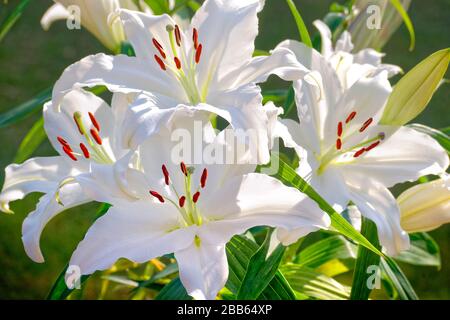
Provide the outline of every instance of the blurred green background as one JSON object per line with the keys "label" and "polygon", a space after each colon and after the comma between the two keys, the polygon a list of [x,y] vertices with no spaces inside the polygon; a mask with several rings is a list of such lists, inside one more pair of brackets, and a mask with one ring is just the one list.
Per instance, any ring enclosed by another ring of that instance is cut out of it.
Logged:
{"label": "blurred green background", "polygon": [[[31,3],[23,16],[0,45],[0,113],[31,98],[41,91],[52,86],[64,69],[70,64],[89,54],[105,51],[95,38],[84,30],[67,31],[64,21],[54,24],[48,32],[42,31],[39,21],[46,9],[53,3],[49,0],[38,0]],[[71,253],[84,234],[93,219],[97,207],[92,204],[69,210],[52,220],[43,233],[41,244],[46,261],[43,265],[32,262],[25,254],[21,241],[21,224],[24,218],[35,206],[38,196],[34,194],[12,204],[15,215],[0,214],[0,299],[37,298],[45,298],[54,281],[69,259]],[[450,45],[450,0],[435,0],[431,1],[413,0],[410,10],[410,15],[416,29],[417,45],[413,52],[408,52],[409,38],[406,29],[403,25],[384,49],[387,54],[385,62],[399,65],[406,71],[430,54]],[[425,267],[413,267],[401,265],[421,299],[450,299],[450,224],[430,233],[440,245],[443,265],[441,270]],[[268,50],[284,39],[298,37],[294,22],[284,0],[266,0],[266,7],[260,15],[260,34],[255,45],[259,49]],[[0,149],[0,182],[4,179],[4,168],[12,161],[22,139],[40,114],[36,113],[16,125],[0,129],[1,144]],[[450,126],[450,91],[448,86],[438,90],[428,108],[416,121],[436,128]],[[314,31],[311,22],[315,19],[322,18],[328,11],[331,0],[295,0],[297,5],[308,25],[310,32]],[[35,152],[36,156],[50,155],[55,153],[47,141]],[[8,6],[1,0],[0,7],[0,18],[4,18],[7,11],[19,2],[10,0]],[[288,85],[277,81],[270,81],[269,87],[275,85]]]}

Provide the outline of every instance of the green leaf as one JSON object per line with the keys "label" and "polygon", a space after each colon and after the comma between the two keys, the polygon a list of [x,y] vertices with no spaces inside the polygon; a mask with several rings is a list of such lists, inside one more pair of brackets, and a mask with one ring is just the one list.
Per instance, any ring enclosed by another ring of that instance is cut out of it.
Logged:
{"label": "green leaf", "polygon": [[[373,273],[369,272],[369,267],[376,266],[375,272],[376,270],[377,272],[380,261],[380,256],[375,254],[363,246],[359,246],[358,251],[358,255],[355,264],[352,286],[350,297],[351,300],[367,300],[372,290],[368,283],[369,277],[373,277]],[[362,220],[361,233],[373,244],[379,249],[381,248],[378,238],[376,225],[368,219],[364,218]]]}
{"label": "green leaf", "polygon": [[[70,289],[67,286],[65,282],[65,276],[68,266],[66,266],[62,272],[61,272],[56,281],[52,287],[47,297],[47,300],[63,300],[67,298],[76,288]],[[84,285],[83,284],[89,277],[89,275],[84,275],[80,277],[80,285]]]}
{"label": "green leaf", "polygon": [[183,286],[179,277],[176,277],[168,284],[163,288],[155,298],[155,300],[192,300],[192,297],[189,296]]}
{"label": "green leaf", "polygon": [[27,6],[30,2],[30,0],[21,0],[21,1],[15,8],[8,16],[5,20],[0,26],[0,43],[9,31],[19,19],[22,15]]}
{"label": "green leaf", "polygon": [[410,250],[402,251],[399,255],[395,256],[395,260],[406,263],[414,265],[427,266],[434,266],[440,269],[441,267],[441,262],[439,245],[437,244],[431,236],[424,232],[422,233],[416,233],[410,234],[411,245]]}
{"label": "green leaf", "polygon": [[28,116],[34,112],[40,110],[43,104],[51,98],[52,89],[48,88],[30,100],[12,109],[0,114],[0,128],[6,127],[19,121]]}
{"label": "green leaf", "polygon": [[294,187],[306,195],[317,203],[321,209],[329,215],[331,219],[331,226],[337,231],[343,235],[364,246],[380,256],[384,255],[362,235],[346,220],[337,212],[302,178],[296,173],[294,169],[285,162],[276,154],[272,152],[271,163],[278,164],[278,171],[274,176],[286,184]]}
{"label": "green leaf", "polygon": [[298,10],[293,1],[294,0],[286,0],[286,1],[295,20],[300,36],[301,41],[306,45],[311,48],[313,47],[312,44],[311,39],[306,26]]}
{"label": "green leaf", "polygon": [[161,15],[165,13],[169,14],[171,12],[170,11],[167,0],[144,0],[146,4],[150,7],[154,15]]}
{"label": "green leaf", "polygon": [[293,87],[291,86],[288,91],[287,94],[285,102],[283,106],[284,113],[284,117],[288,117],[289,115],[295,107],[295,92]]}
{"label": "green leaf", "polygon": [[263,91],[263,104],[267,103],[267,102],[271,101],[276,104],[283,104],[286,99],[286,98],[288,91],[286,90],[281,89],[279,90],[271,90]]}
{"label": "green leaf", "polygon": [[395,261],[391,258],[387,256],[381,259],[381,265],[383,270],[390,279],[399,296],[403,300],[417,300],[419,299],[417,295],[409,282],[407,278],[402,271]]}
{"label": "green leaf", "polygon": [[413,25],[411,20],[407,12],[403,7],[400,1],[398,0],[390,0],[391,3],[395,8],[398,12],[402,18],[408,30],[410,37],[410,45],[409,50],[411,51],[414,49],[415,45],[415,33]]}
{"label": "green leaf", "polygon": [[312,298],[326,300],[344,300],[348,299],[350,293],[350,289],[333,279],[310,268],[303,266],[292,264],[287,264],[280,268],[289,283],[295,291]]}
{"label": "green leaf", "polygon": [[334,235],[316,242],[301,250],[300,252],[294,260],[294,263],[303,266],[311,268],[316,268],[333,259],[347,259],[356,257],[356,247],[342,236],[338,235]]}
{"label": "green leaf", "polygon": [[[250,262],[250,258],[257,252],[259,248],[257,244],[244,236],[238,235],[233,237],[226,246],[226,250],[229,267],[229,275],[226,286],[234,295],[237,295],[247,271]],[[295,299],[295,295],[282,273],[278,270],[268,285],[258,299],[269,300],[291,300]]]}
{"label": "green leaf", "polygon": [[178,272],[178,265],[175,263],[166,266],[162,271],[158,272],[152,276],[149,280],[139,282],[139,287],[147,287],[154,283],[155,282],[162,279],[174,274]]}
{"label": "green leaf", "polygon": [[248,266],[237,295],[237,300],[250,300],[258,298],[269,284],[275,275],[278,269],[278,267],[283,257],[285,250],[285,246],[279,245],[267,259],[266,259],[270,243],[272,232],[268,232],[265,241],[254,255],[250,259]]}
{"label": "green leaf", "polygon": [[421,124],[411,124],[407,126],[421,132],[427,134],[431,136],[450,154],[450,137],[445,131],[441,131]]}
{"label": "green leaf", "polygon": [[450,60],[450,47],[434,53],[423,60],[399,80],[389,97],[380,122],[381,124],[394,125],[404,125],[420,114],[427,106],[444,75],[448,67]]}
{"label": "green leaf", "polygon": [[32,127],[27,134],[23,139],[15,156],[13,163],[21,163],[29,158],[33,153],[42,143],[46,138],[46,133],[44,129],[44,121],[42,116]]}
{"label": "green leaf", "polygon": [[130,42],[125,41],[121,43],[120,48],[120,53],[131,57],[135,56],[135,52],[133,47]]}

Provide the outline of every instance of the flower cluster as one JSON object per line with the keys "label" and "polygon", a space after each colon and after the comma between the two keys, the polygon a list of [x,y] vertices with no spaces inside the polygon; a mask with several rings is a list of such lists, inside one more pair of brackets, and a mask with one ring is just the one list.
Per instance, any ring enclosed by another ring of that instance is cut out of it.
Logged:
{"label": "flower cluster", "polygon": [[[141,12],[133,0],[126,7],[116,2],[101,1],[103,25],[100,29],[87,20],[81,21],[111,49],[126,38],[134,49],[135,56],[99,54],[88,56],[68,67],[54,85],[51,101],[45,104],[43,111],[46,133],[58,156],[33,158],[21,164],[12,164],[6,168],[6,178],[0,197],[1,211],[10,212],[9,203],[33,192],[44,193],[36,208],[23,222],[23,242],[27,255],[36,262],[45,261],[38,242],[44,227],[56,215],[72,207],[93,201],[108,203],[112,207],[93,224],[74,252],[69,264],[80,268],[82,275],[108,269],[121,257],[140,263],[173,253],[178,265],[180,279],[188,294],[197,299],[214,299],[228,280],[228,266],[225,246],[232,237],[258,225],[276,228],[273,241],[288,245],[314,231],[331,228],[330,217],[315,202],[299,191],[258,170],[256,166],[268,164],[275,139],[280,138],[286,147],[294,149],[300,161],[297,171],[337,212],[344,212],[349,206],[356,207],[354,221],[366,217],[376,224],[381,245],[390,256],[409,248],[408,231],[434,228],[447,221],[449,214],[438,214],[435,222],[423,217],[435,213],[431,203],[418,214],[408,202],[417,193],[423,192],[420,199],[432,197],[435,189],[443,190],[440,200],[433,201],[448,209],[448,178],[431,183],[431,191],[424,185],[403,194],[397,201],[388,188],[402,182],[414,181],[423,176],[444,174],[449,164],[448,154],[433,137],[409,127],[381,121],[392,90],[389,78],[402,71],[399,67],[381,63],[382,54],[370,48],[354,52],[350,33],[344,31],[334,47],[330,31],[324,22],[314,22],[321,35],[321,52],[293,40],[283,41],[267,55],[253,56],[258,28],[258,15],[265,3],[257,0],[206,0],[187,25],[166,14],[153,16],[150,9]],[[260,86],[271,74],[293,83],[298,120],[280,118],[283,112],[271,102],[264,104]],[[70,1],[59,1],[42,21],[46,25],[66,8]],[[103,85],[113,94],[109,104],[88,90]],[[189,138],[181,144],[173,138],[184,132]],[[218,117],[227,124],[221,129],[215,124]],[[201,149],[203,156],[197,158],[194,149]],[[427,226],[421,229],[421,221],[426,221]]]}

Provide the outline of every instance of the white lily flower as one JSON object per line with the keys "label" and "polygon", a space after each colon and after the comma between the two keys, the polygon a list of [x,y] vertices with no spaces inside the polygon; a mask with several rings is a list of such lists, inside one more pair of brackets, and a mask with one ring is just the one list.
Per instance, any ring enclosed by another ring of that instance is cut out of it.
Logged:
{"label": "white lily flower", "polygon": [[403,192],[397,199],[401,213],[401,224],[404,230],[409,233],[418,232],[424,232],[433,230],[450,221],[450,176],[446,175],[445,177],[429,182],[417,185]]}
{"label": "white lily flower", "polygon": [[[332,37],[331,31],[325,23],[319,20],[315,20],[313,24],[319,30],[321,37],[321,54],[330,64],[337,74],[344,88],[349,88],[359,79],[363,77],[375,77],[383,71],[387,71],[389,77],[403,71],[400,67],[389,64],[382,64],[381,60],[384,54],[370,48],[360,50],[356,53],[352,53],[354,47],[352,42],[350,33],[346,31],[343,32],[333,48]],[[311,67],[311,57],[315,52],[311,53],[311,49],[299,42],[294,40],[286,40],[279,44],[276,48],[283,47],[291,49],[296,55],[298,60],[306,67],[313,70]]]}
{"label": "white lily flower", "polygon": [[122,124],[128,104],[128,98],[124,95],[118,94],[114,95],[111,108],[103,100],[88,92],[76,90],[64,95],[62,102],[62,112],[55,111],[50,102],[44,105],[44,128],[51,143],[60,156],[31,158],[22,164],[11,164],[5,170],[5,180],[0,197],[0,209],[5,212],[12,212],[9,208],[9,202],[21,199],[28,194],[34,192],[44,193],[35,210],[24,221],[22,231],[25,250],[31,259],[37,262],[44,261],[39,245],[39,241],[41,233],[48,221],[61,212],[75,206],[91,201],[93,200],[85,195],[76,180],[78,174],[89,172],[91,165],[94,163],[113,170],[112,164],[125,155],[127,151],[122,142]]}
{"label": "white lily flower", "polygon": [[[98,201],[106,201],[113,205],[106,215],[98,219],[88,231],[83,241],[79,244],[70,261],[70,265],[79,266],[82,275],[109,268],[118,259],[122,257],[140,263],[173,252],[178,263],[181,280],[189,295],[197,299],[214,299],[228,278],[228,268],[225,245],[233,235],[242,233],[251,227],[265,225],[281,228],[277,237],[285,244],[290,244],[298,238],[320,228],[327,228],[330,223],[329,217],[319,209],[318,205],[296,189],[285,186],[280,181],[263,174],[253,173],[256,165],[244,164],[223,164],[200,162],[191,164],[187,161],[174,162],[173,151],[178,145],[171,141],[166,131],[162,130],[142,144],[137,154],[141,166],[140,170],[130,169],[120,163],[124,184],[135,193],[136,200],[131,201],[118,196],[112,196],[101,182],[108,179],[110,173],[100,170],[80,180],[85,190]],[[224,154],[235,149],[224,140],[225,135],[221,133],[210,143],[204,143],[204,150],[223,150]]]}
{"label": "white lily flower", "polygon": [[53,5],[46,11],[41,20],[41,24],[44,30],[48,30],[53,22],[60,20],[65,20],[72,17],[73,12],[69,10],[73,6],[79,8],[80,17],[82,26],[84,27],[98,39],[101,41],[104,46],[113,51],[117,51],[122,42],[126,40],[124,31],[122,25],[117,22],[109,23],[108,18],[110,14],[121,8],[138,11],[142,8],[149,13],[150,10],[144,1],[139,1],[139,7],[134,0],[55,0]]}
{"label": "white lily flower", "polygon": [[395,199],[387,188],[401,182],[414,181],[423,175],[444,173],[450,162],[446,151],[431,137],[407,127],[379,125],[378,123],[391,90],[385,71],[372,78],[360,78],[348,89],[343,89],[336,72],[324,57],[310,49],[310,65],[313,71],[301,80],[294,82],[299,121],[301,125],[292,120],[284,120],[284,124],[288,127],[292,136],[298,145],[303,147],[306,151],[297,151],[301,159],[298,171],[318,192],[338,210],[345,208],[351,201],[358,207],[362,214],[376,223],[381,243],[391,255],[409,247],[409,238],[400,225],[400,212]]}
{"label": "white lily flower", "polygon": [[[297,79],[304,74],[304,70],[290,50],[285,48],[277,48],[268,56],[251,57],[254,51],[254,43],[258,30],[257,12],[262,8],[262,2],[257,0],[237,1],[207,0],[195,14],[188,29],[182,30],[169,15],[155,16],[128,10],[118,10],[118,18],[123,24],[126,36],[134,49],[137,57],[130,57],[122,55],[112,56],[101,54],[89,56],[67,68],[55,85],[53,93],[53,101],[57,105],[62,94],[75,87],[91,87],[104,84],[110,91],[126,93],[137,92],[149,95],[158,107],[162,109],[174,108],[179,104],[196,106],[200,105],[224,118],[236,129],[244,129],[253,128],[252,122],[259,118],[268,121],[262,109],[260,90],[255,84],[264,81],[271,74],[275,74],[287,80]],[[252,104],[251,109],[242,110],[241,106]],[[268,162],[268,150],[264,160]]]}

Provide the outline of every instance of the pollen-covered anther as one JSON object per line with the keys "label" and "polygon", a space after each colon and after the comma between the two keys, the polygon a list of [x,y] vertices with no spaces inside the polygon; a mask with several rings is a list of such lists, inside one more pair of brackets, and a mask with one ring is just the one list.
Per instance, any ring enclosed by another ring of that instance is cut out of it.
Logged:
{"label": "pollen-covered anther", "polygon": [[58,136],[57,139],[59,143],[63,146],[69,146],[68,142],[64,139],[62,137]]}
{"label": "pollen-covered anther", "polygon": [[337,134],[340,138],[343,132],[343,126],[342,122],[339,122],[337,128]]}
{"label": "pollen-covered anther", "polygon": [[100,132],[100,127],[99,123],[95,117],[93,113],[89,112],[88,113],[88,114],[93,126],[97,129],[96,130]]}
{"label": "pollen-covered anther", "polygon": [[356,112],[354,111],[350,113],[346,119],[345,123],[346,121],[346,125],[347,124],[355,118],[356,114]]}
{"label": "pollen-covered anther", "polygon": [[361,132],[365,131],[369,125],[373,122],[373,118],[368,118],[370,119],[367,119],[359,130]]}
{"label": "pollen-covered anther", "polygon": [[371,150],[376,147],[380,144],[380,141],[377,141],[373,143],[368,147],[366,148],[365,149],[366,152]]}
{"label": "pollen-covered anther", "polygon": [[166,67],[164,63],[159,56],[155,55],[154,54],[154,58],[162,70],[165,71],[166,69]]}
{"label": "pollen-covered anther", "polygon": [[80,146],[79,144],[81,151],[82,151],[85,158],[88,159],[90,158],[90,154],[86,146],[82,143],[80,143]]}
{"label": "pollen-covered anther", "polygon": [[198,43],[198,31],[195,27],[193,30],[193,37],[194,49],[197,49],[199,44]]}
{"label": "pollen-covered anther", "polygon": [[83,135],[84,135],[84,132],[82,122],[81,124],[82,118],[81,113],[77,111],[73,114],[73,118],[76,125],[80,134]]}
{"label": "pollen-covered anther", "polygon": [[198,200],[200,196],[200,192],[197,191],[193,196],[192,201],[193,199],[193,203],[197,203]]}
{"label": "pollen-covered anther", "polygon": [[181,196],[179,199],[179,205],[182,209],[184,206],[186,198],[185,196]]}
{"label": "pollen-covered anther", "polygon": [[339,137],[336,141],[336,149],[339,150],[342,148],[342,141]]}
{"label": "pollen-covered anther", "polygon": [[174,57],[174,62],[177,68],[177,69],[181,69],[181,62],[178,57]]}
{"label": "pollen-covered anther", "polygon": [[198,64],[200,61],[202,50],[202,44],[199,44],[196,49],[195,58],[195,62]]}
{"label": "pollen-covered anther", "polygon": [[161,196],[158,192],[151,190],[149,190],[149,193],[154,197],[160,201],[162,203],[166,202],[165,201],[162,195]]}
{"label": "pollen-covered anther", "polygon": [[164,176],[166,186],[167,184],[168,186],[170,182],[169,173],[165,165],[163,163],[162,167],[162,171]]}
{"label": "pollen-covered anther", "polygon": [[98,145],[102,145],[102,140],[98,133],[95,129],[91,129],[90,132],[92,137],[96,142]]}
{"label": "pollen-covered anther", "polygon": [[181,162],[180,164],[180,168],[182,172],[186,177],[188,174],[187,168],[184,162]]}
{"label": "pollen-covered anther", "polygon": [[175,25],[175,38],[176,42],[179,47],[181,46],[181,35],[180,30],[178,25]]}
{"label": "pollen-covered anther", "polygon": [[64,145],[63,148],[63,150],[69,158],[70,158],[74,161],[77,161],[77,159],[73,153],[72,149],[68,145]]}
{"label": "pollen-covered anther", "polygon": [[365,148],[361,148],[361,149],[357,151],[354,155],[355,159],[356,158],[362,155],[366,150]]}
{"label": "pollen-covered anther", "polygon": [[152,40],[153,44],[160,54],[165,60],[166,56],[166,55],[162,46],[154,37]]}
{"label": "pollen-covered anther", "polygon": [[201,185],[201,188],[204,188],[206,185],[207,178],[208,174],[208,172],[206,168],[204,168],[202,173],[200,181]]}

